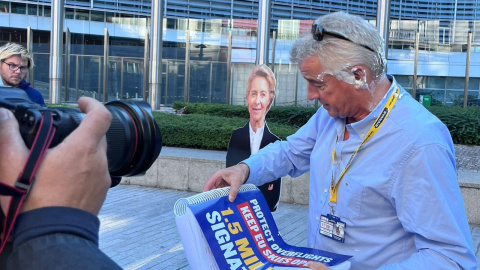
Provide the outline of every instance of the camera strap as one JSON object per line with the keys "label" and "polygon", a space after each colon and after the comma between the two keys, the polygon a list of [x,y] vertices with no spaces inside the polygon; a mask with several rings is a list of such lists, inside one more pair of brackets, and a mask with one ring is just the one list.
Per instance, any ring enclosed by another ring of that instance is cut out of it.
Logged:
{"label": "camera strap", "polygon": [[51,143],[55,133],[55,128],[53,125],[53,117],[51,111],[44,111],[41,119],[39,123],[39,127],[33,143],[30,149],[30,153],[23,169],[20,173],[13,187],[0,182],[0,194],[6,196],[11,196],[9,207],[5,218],[3,224],[2,236],[0,249],[0,253],[2,252],[11,234],[17,217],[23,203],[26,198],[31,187],[35,179],[35,174],[48,148]]}

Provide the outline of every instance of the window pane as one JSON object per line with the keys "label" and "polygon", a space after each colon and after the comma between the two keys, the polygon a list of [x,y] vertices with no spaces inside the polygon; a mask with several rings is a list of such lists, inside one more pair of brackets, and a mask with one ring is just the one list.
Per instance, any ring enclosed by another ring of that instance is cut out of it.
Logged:
{"label": "window pane", "polygon": [[51,8],[46,6],[44,6],[44,16],[47,17],[51,17]]}
{"label": "window pane", "polygon": [[0,13],[7,13],[9,12],[8,8],[9,10],[9,3],[4,1],[0,1]]}
{"label": "window pane", "polygon": [[91,11],[91,20],[93,21],[104,22],[105,20],[105,13],[100,11]]}
{"label": "window pane", "polygon": [[427,78],[426,84],[426,88],[443,89],[441,90],[445,89],[445,77],[427,77],[426,80]]}
{"label": "window pane", "polygon": [[10,41],[10,37],[9,33],[2,33],[4,32],[0,33],[0,41],[10,42],[8,41]]}
{"label": "window pane", "polygon": [[465,85],[465,78],[463,77],[448,77],[447,80],[447,89],[464,89]]}
{"label": "window pane", "polygon": [[26,14],[26,4],[22,3],[11,3],[11,13],[20,14]]}
{"label": "window pane", "polygon": [[80,10],[78,9],[76,10],[75,19],[80,20],[89,20],[89,14],[88,10]]}
{"label": "window pane", "polygon": [[469,80],[469,90],[480,90],[480,78],[476,78],[470,77]]}
{"label": "window pane", "polygon": [[65,19],[74,19],[74,9],[70,8],[66,8],[65,11]]}
{"label": "window pane", "polygon": [[113,13],[107,12],[106,15],[107,22],[112,23],[115,21],[115,13]]}
{"label": "window pane", "polygon": [[398,84],[405,88],[411,88],[412,86],[412,84],[413,76],[397,75],[396,74],[395,78]]}
{"label": "window pane", "polygon": [[28,7],[28,15],[36,15],[34,16],[38,15],[37,8],[38,10],[38,6],[36,5],[29,4]]}

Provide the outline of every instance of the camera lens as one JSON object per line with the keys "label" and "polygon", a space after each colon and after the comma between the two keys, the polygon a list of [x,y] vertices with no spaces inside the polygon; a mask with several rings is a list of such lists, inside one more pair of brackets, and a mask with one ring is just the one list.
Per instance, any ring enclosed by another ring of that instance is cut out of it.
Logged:
{"label": "camera lens", "polygon": [[161,150],[162,144],[162,140],[160,131],[153,117],[149,103],[141,101],[113,101],[106,104],[107,109],[112,113],[112,122],[110,127],[106,134],[107,142],[107,155],[110,175],[115,177],[141,175],[145,173],[156,160]]}
{"label": "camera lens", "polygon": [[[121,100],[109,102],[105,105],[112,115],[112,123],[106,134],[108,167],[112,181],[112,186],[118,184],[121,177],[128,176],[143,175],[156,160],[160,153],[162,145],[162,140],[160,130],[155,121],[149,103],[142,101],[129,101]],[[53,119],[56,131],[49,147],[55,147],[80,124],[85,114],[76,109],[59,107],[50,108],[42,106],[31,101],[23,90],[14,88],[0,87],[0,106],[11,110],[17,119],[22,137],[26,145],[30,148],[36,139],[38,128],[42,118],[42,111],[49,110],[53,115]]]}

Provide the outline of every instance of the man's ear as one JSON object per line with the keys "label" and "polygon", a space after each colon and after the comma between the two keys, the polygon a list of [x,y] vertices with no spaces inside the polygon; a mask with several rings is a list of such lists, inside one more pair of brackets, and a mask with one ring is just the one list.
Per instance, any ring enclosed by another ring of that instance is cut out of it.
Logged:
{"label": "man's ear", "polygon": [[351,70],[354,76],[356,81],[363,81],[366,76],[366,73],[363,67],[359,66],[354,66]]}
{"label": "man's ear", "polygon": [[367,83],[367,74],[364,68],[360,66],[354,66],[351,70],[351,71],[353,74],[355,80],[355,84],[357,87],[361,87]]}

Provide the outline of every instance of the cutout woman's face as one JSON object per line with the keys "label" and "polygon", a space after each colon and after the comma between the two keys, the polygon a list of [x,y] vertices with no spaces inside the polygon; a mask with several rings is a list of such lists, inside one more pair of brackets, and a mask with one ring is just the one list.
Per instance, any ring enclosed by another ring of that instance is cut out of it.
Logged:
{"label": "cutout woman's face", "polygon": [[247,101],[250,118],[250,123],[254,126],[259,127],[263,126],[263,122],[267,111],[267,108],[270,102],[269,88],[269,83],[265,78],[261,77],[257,77],[252,80],[250,91],[247,97]]}

